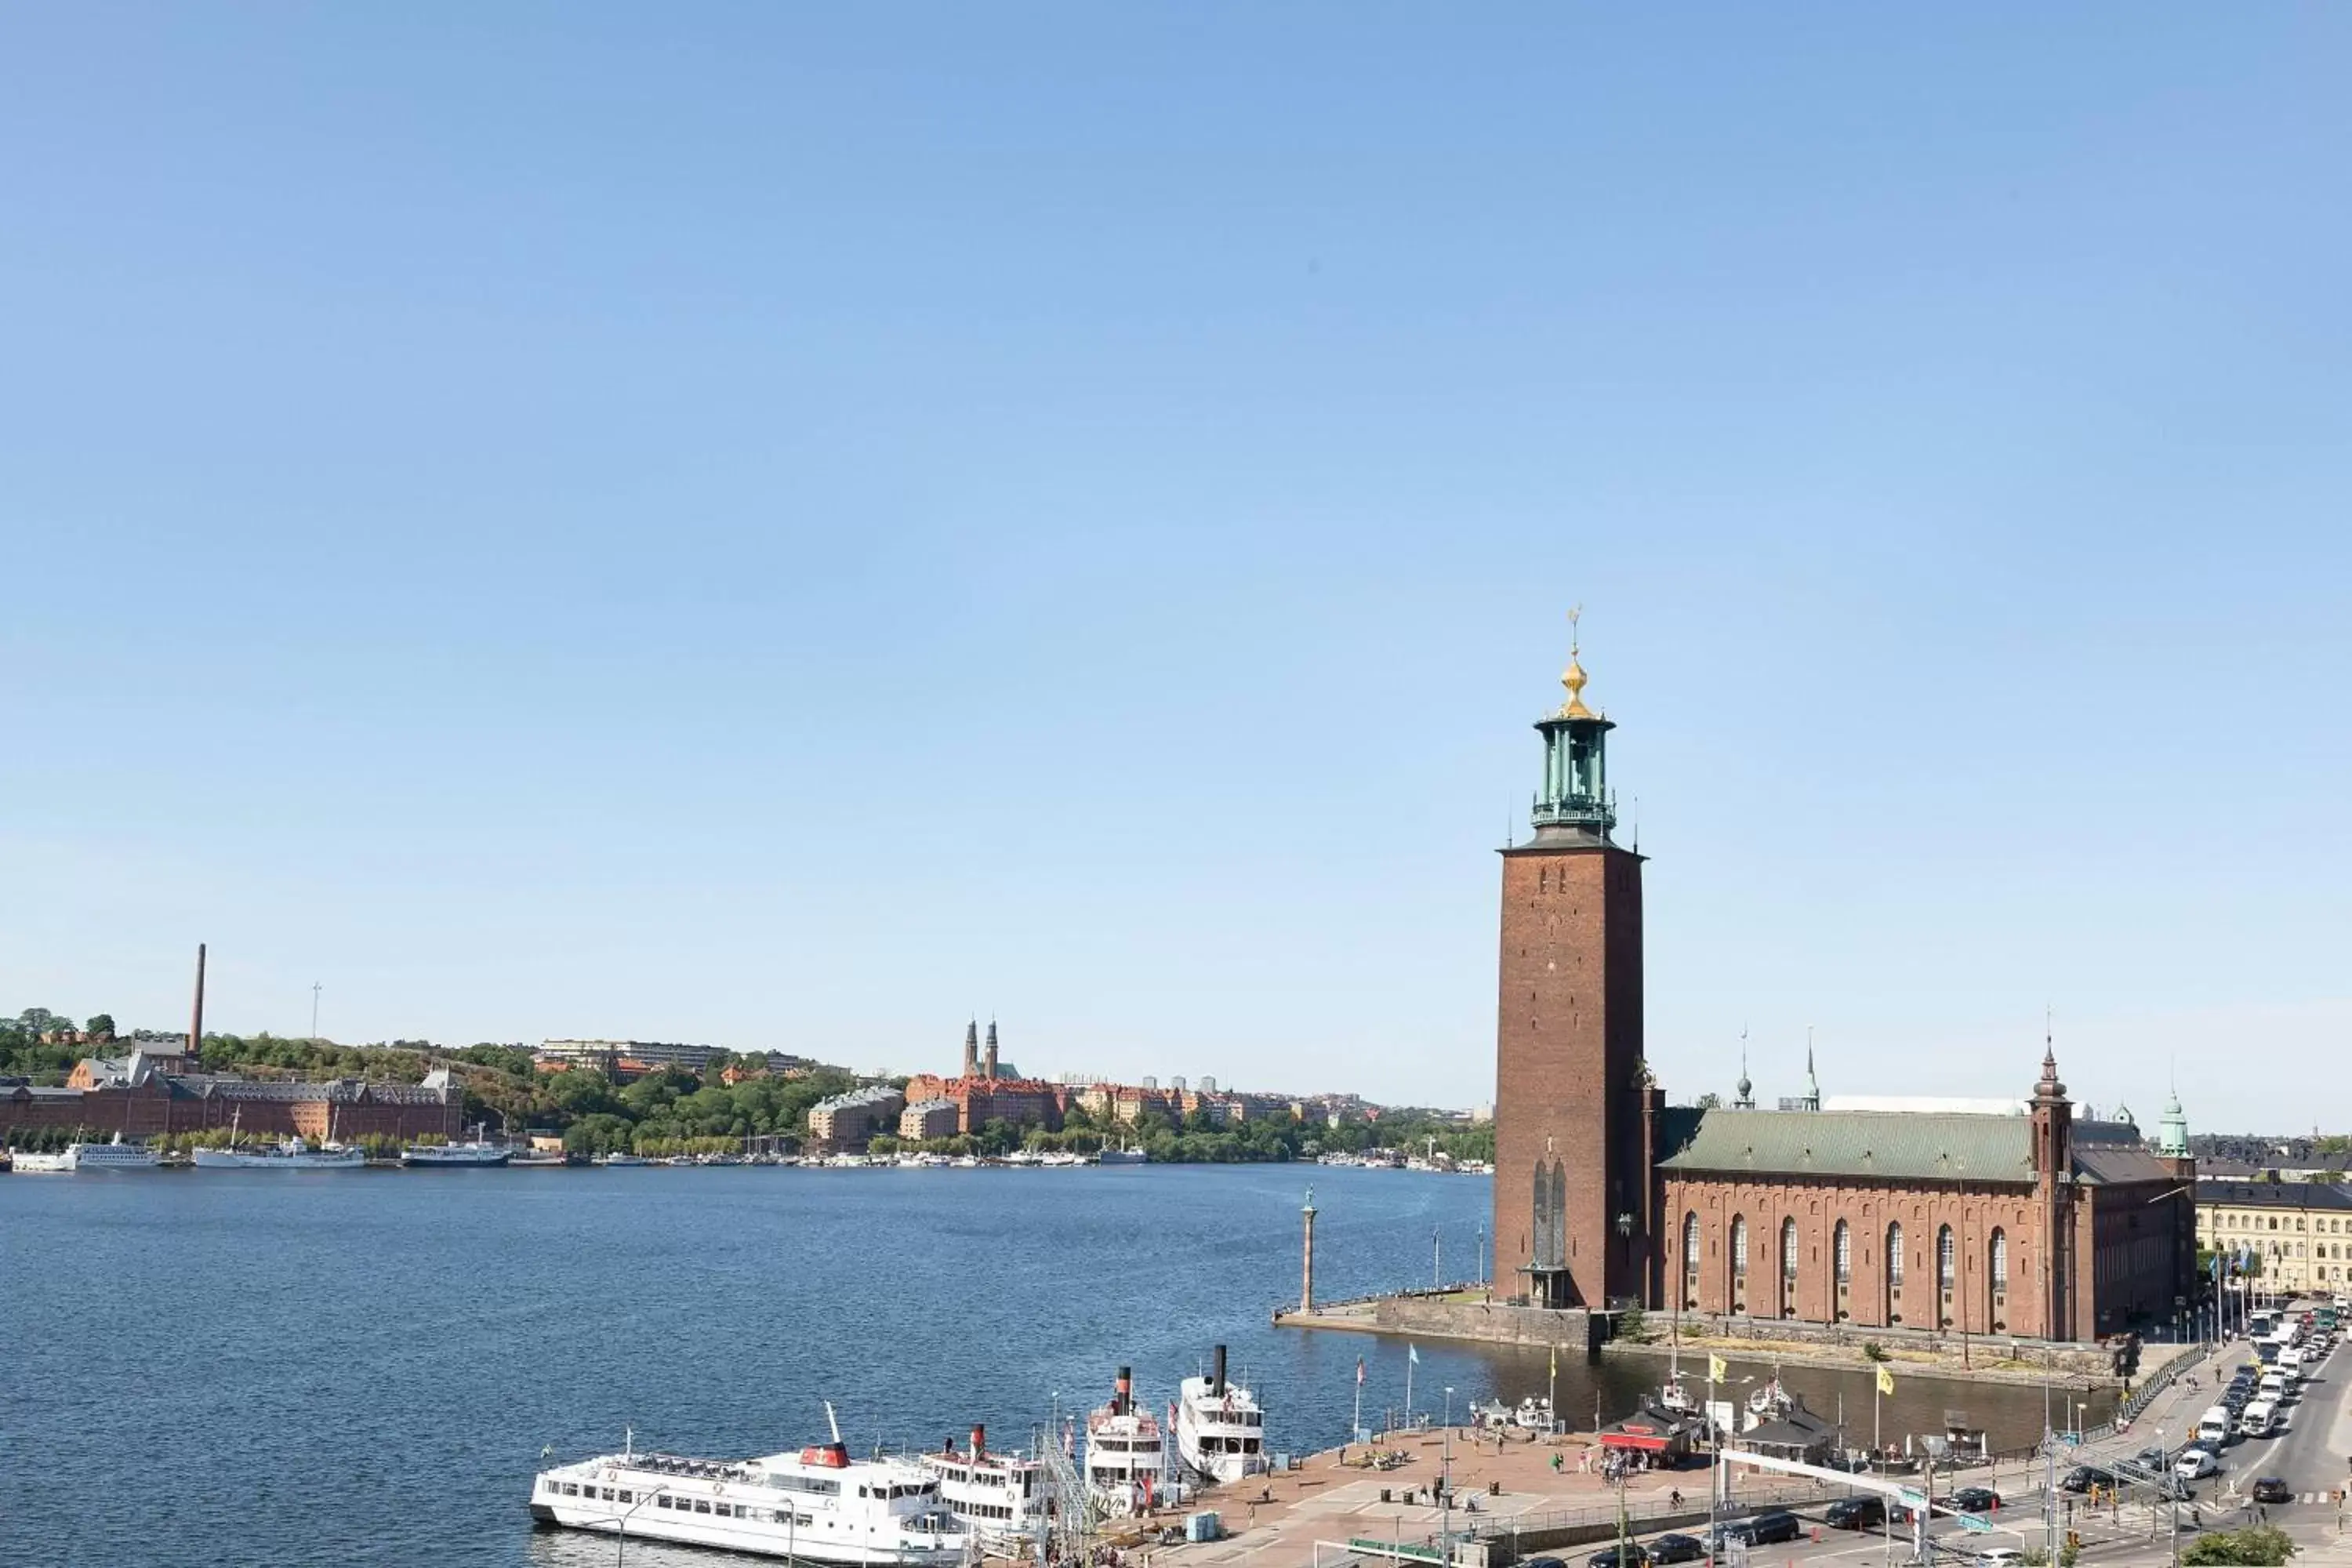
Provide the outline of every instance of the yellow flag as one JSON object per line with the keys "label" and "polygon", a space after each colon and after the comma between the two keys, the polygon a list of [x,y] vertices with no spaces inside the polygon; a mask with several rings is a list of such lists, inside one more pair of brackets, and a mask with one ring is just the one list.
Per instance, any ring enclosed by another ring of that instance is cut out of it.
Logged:
{"label": "yellow flag", "polygon": [[1711,1383],[1720,1383],[1727,1381],[1727,1367],[1726,1362],[1721,1357],[1710,1354],[1708,1361],[1707,1381]]}
{"label": "yellow flag", "polygon": [[1895,1381],[1891,1373],[1885,1366],[1882,1365],[1877,1368],[1875,1376],[1877,1392],[1882,1394],[1892,1394],[1895,1390]]}

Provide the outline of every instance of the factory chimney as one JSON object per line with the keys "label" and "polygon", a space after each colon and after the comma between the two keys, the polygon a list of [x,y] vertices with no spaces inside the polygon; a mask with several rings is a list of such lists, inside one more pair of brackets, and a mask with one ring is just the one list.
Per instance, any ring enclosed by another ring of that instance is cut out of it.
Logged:
{"label": "factory chimney", "polygon": [[200,942],[198,949],[191,1026],[189,1035],[187,1054],[192,1059],[200,1057],[203,1038],[206,948]]}

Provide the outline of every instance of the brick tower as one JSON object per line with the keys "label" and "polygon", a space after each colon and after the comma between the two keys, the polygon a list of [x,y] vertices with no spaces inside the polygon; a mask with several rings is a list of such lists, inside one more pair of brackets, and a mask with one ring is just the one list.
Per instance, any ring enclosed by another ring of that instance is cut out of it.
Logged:
{"label": "brick tower", "polygon": [[1604,745],[1612,722],[1585,707],[1580,694],[1587,679],[1572,641],[1564,706],[1535,725],[1544,741],[1544,779],[1534,801],[1532,841],[1503,851],[1494,1205],[1496,1277],[1502,1293],[1540,1306],[1597,1308],[1646,1299],[1652,1224],[1645,1115],[1651,1098],[1643,1050],[1642,857],[1613,843],[1614,808],[1607,784]]}

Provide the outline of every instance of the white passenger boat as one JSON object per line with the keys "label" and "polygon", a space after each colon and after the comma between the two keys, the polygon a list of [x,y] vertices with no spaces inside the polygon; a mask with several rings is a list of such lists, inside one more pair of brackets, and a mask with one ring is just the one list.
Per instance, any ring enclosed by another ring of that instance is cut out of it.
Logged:
{"label": "white passenger boat", "polygon": [[656,1163],[648,1159],[626,1152],[612,1152],[597,1157],[594,1163],[600,1166],[611,1168],[622,1168],[647,1166]]}
{"label": "white passenger boat", "polygon": [[118,1133],[111,1141],[104,1143],[84,1142],[74,1144],[68,1151],[78,1171],[155,1169],[163,1163],[160,1151],[142,1143],[127,1142]]}
{"label": "white passenger boat", "polygon": [[142,1143],[125,1142],[119,1134],[110,1142],[76,1142],[60,1152],[44,1154],[19,1152],[13,1157],[13,1169],[23,1173],[68,1173],[90,1171],[152,1170],[161,1164],[161,1152]]}
{"label": "white passenger boat", "polygon": [[484,1125],[472,1139],[461,1142],[414,1145],[403,1150],[400,1157],[403,1166],[434,1168],[484,1168],[507,1166],[514,1156],[510,1145],[487,1141]]}
{"label": "white passenger boat", "polygon": [[1213,1348],[1211,1373],[1181,1380],[1174,1424],[1178,1462],[1186,1475],[1206,1482],[1232,1484],[1267,1468],[1263,1439],[1264,1414],[1253,1392],[1228,1380],[1226,1347],[1221,1343]]}
{"label": "white passenger boat", "polygon": [[918,1460],[937,1482],[940,1500],[984,1548],[1015,1548],[1035,1542],[1040,1523],[1054,1517],[1057,1510],[1057,1492],[1049,1466],[1041,1459],[988,1450],[984,1426],[975,1424],[971,1432],[969,1450],[959,1453],[950,1439],[940,1451],[919,1455]]}
{"label": "white passenger boat", "polygon": [[823,1563],[921,1568],[951,1568],[961,1562],[969,1536],[940,1498],[940,1482],[921,1465],[905,1458],[855,1461],[849,1456],[828,1403],[831,1442],[741,1461],[705,1459],[625,1451],[543,1470],[535,1477],[529,1507],[536,1521],[576,1529]]}
{"label": "white passenger boat", "polygon": [[354,1170],[365,1167],[365,1152],[361,1149],[331,1143],[314,1146],[298,1136],[277,1144],[219,1149],[197,1148],[191,1157],[195,1167],[207,1169]]}
{"label": "white passenger boat", "polygon": [[1130,1367],[1118,1367],[1112,1401],[1089,1414],[1087,1425],[1086,1486],[1095,1504],[1105,1517],[1123,1517],[1142,1512],[1162,1499],[1170,1489],[1165,1431],[1158,1417],[1134,1405]]}

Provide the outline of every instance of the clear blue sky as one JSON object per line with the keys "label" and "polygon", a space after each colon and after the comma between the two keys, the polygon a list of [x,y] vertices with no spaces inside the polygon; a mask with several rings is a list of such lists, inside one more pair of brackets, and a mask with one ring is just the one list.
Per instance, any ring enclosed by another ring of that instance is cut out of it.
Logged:
{"label": "clear blue sky", "polygon": [[213,943],[216,1026],[301,1033],[315,979],[335,1037],[615,1035],[781,1047],[901,1071],[952,1064],[967,1015],[995,1013],[1024,1068],[1172,1074],[1466,1105],[1491,1092],[1498,842],[1524,816],[1572,602],[1649,867],[1649,1051],[1676,1097],[1728,1085],[1745,1026],[1765,1093],[1792,1089],[1811,1024],[1827,1089],[2025,1093],[2049,1004],[2077,1097],[2155,1118],[2170,1063],[2199,1128],[2352,1124],[2352,749],[2344,715],[2352,660],[2352,13],[2132,4],[2103,7],[772,6],[17,7],[1,25],[2,374],[0,1005],[181,1020],[193,944]]}

